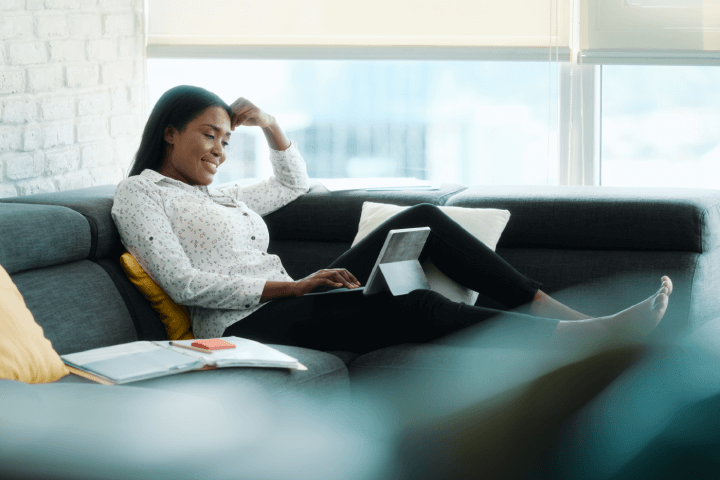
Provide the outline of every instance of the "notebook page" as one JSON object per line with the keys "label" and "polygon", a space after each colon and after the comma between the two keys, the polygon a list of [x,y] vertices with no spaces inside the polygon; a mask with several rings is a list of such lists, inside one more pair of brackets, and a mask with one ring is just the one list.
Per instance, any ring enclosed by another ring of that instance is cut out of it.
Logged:
{"label": "notebook page", "polygon": [[[258,342],[233,336],[234,337],[221,337],[225,340],[237,346],[231,349],[212,350],[211,352],[205,353],[187,350],[186,354],[202,358],[207,365],[223,366],[274,366],[286,368],[298,368],[299,364],[298,360],[273,348]],[[168,346],[175,351],[184,349],[169,345],[169,341],[156,341],[157,345]],[[185,345],[191,345],[195,340],[173,341]]]}
{"label": "notebook page", "polygon": [[159,348],[152,351],[147,351],[140,353],[136,353],[118,358],[101,360],[84,364],[85,369],[121,383],[133,380],[137,380],[185,371],[194,369],[199,362],[191,357],[168,350]]}
{"label": "notebook page", "polygon": [[67,363],[109,379],[117,383],[121,383],[190,370],[201,367],[203,362],[195,357],[171,350],[165,349],[146,341],[139,341],[126,344],[98,348],[83,352],[60,356]]}
{"label": "notebook page", "polygon": [[152,351],[158,348],[152,342],[144,341],[137,341],[130,343],[98,348],[77,353],[62,355],[61,358],[79,366],[83,366],[88,363],[111,359],[121,356]]}

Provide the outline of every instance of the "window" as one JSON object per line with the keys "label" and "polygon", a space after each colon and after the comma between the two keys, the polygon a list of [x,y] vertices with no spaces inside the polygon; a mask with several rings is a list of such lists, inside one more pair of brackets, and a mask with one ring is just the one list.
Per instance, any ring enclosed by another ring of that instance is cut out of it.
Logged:
{"label": "window", "polygon": [[[242,94],[276,116],[288,135],[299,143],[312,177],[405,176],[465,184],[558,184],[583,185],[714,186],[717,113],[712,108],[718,97],[712,90],[720,63],[720,0],[521,0],[478,2],[457,1],[428,3],[369,1],[357,6],[331,0],[272,0],[258,5],[230,0],[210,0],[198,9],[195,0],[148,0],[147,48],[151,101],[177,83],[199,84],[217,92],[229,102]],[[235,164],[217,176],[224,180],[268,175],[264,140],[249,129],[241,140],[236,133],[230,148]],[[244,18],[246,26],[237,30],[235,18]]]}
{"label": "window", "polygon": [[632,66],[612,65],[602,67],[602,145],[601,186],[688,187],[720,188],[720,89],[720,66]]}
{"label": "window", "polygon": [[[558,180],[557,141],[557,82],[555,65],[547,62],[398,60],[323,60],[186,59],[148,58],[148,73],[151,108],[164,91],[176,85],[187,84],[201,86],[216,93],[229,104],[241,95],[276,117],[288,137],[298,143],[312,178],[368,177],[381,176],[409,177],[467,185],[486,184],[556,184]],[[228,159],[214,181],[219,184],[244,178],[261,178],[270,173],[266,143],[258,128],[243,128],[234,132],[228,151]]]}

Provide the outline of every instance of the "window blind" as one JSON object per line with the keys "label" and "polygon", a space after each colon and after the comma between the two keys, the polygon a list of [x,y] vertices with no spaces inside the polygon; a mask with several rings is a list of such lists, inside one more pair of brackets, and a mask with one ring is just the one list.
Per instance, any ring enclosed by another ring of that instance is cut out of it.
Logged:
{"label": "window blind", "polygon": [[580,34],[580,55],[582,63],[591,64],[689,65],[720,65],[720,0],[587,0],[582,3]]}
{"label": "window blind", "polygon": [[265,0],[261,2],[241,0],[147,0],[147,56],[182,56],[300,58],[477,58],[517,60],[548,60],[548,47],[558,50],[560,60],[569,58],[569,6],[567,0],[513,0],[493,1],[459,0],[368,0],[361,3],[342,0]]}

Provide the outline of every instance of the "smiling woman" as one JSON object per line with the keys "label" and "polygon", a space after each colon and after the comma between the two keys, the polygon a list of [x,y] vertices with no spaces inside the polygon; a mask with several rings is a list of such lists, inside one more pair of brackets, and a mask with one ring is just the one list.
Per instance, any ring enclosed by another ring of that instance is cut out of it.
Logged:
{"label": "smiling woman", "polygon": [[230,135],[230,117],[222,107],[217,106],[207,108],[202,114],[188,123],[183,130],[179,130],[171,125],[166,126],[164,137],[167,144],[163,166],[158,173],[193,186],[200,185],[210,185],[218,168],[226,159],[225,149]]}
{"label": "smiling woman", "polygon": [[[149,169],[158,172],[163,168],[170,150],[174,150],[173,156],[187,154],[179,143],[176,148],[168,143],[167,136],[176,137],[175,132],[183,137],[189,124],[194,122],[197,128],[203,123],[213,123],[197,121],[199,116],[203,116],[208,110],[214,108],[225,116],[225,126],[230,126],[230,120],[233,113],[229,105],[215,94],[207,90],[193,86],[181,85],[170,89],[161,96],[151,113],[144,129],[140,145],[134,159],[128,177],[139,175],[145,170]],[[214,132],[211,128],[206,133]]]}
{"label": "smiling woman", "polygon": [[240,96],[230,107],[216,95],[202,88],[182,85],[168,90],[158,102],[146,125],[142,141],[129,176],[140,174],[144,169],[149,168],[165,176],[192,186],[207,186],[212,183],[219,166],[226,160],[226,150],[231,134],[237,126],[260,126],[272,150],[286,150],[291,145],[274,117],[264,112],[250,101]]}

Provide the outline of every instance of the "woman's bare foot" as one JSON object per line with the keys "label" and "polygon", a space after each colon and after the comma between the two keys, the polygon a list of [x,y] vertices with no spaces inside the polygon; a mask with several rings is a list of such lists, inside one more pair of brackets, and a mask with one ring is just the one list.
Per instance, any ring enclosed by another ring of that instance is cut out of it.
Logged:
{"label": "woman's bare foot", "polygon": [[538,290],[529,306],[529,314],[539,317],[570,321],[575,320],[590,319],[591,317],[574,310],[552,298],[548,295],[540,290]]}
{"label": "woman's bare foot", "polygon": [[672,281],[665,275],[662,279],[662,286],[656,293],[644,301],[611,316],[601,317],[582,320],[560,321],[554,332],[555,339],[560,344],[572,345],[581,343],[597,341],[598,344],[607,344],[622,343],[640,339],[646,336],[658,325],[666,311],[673,288]]}

